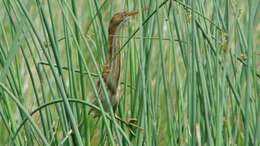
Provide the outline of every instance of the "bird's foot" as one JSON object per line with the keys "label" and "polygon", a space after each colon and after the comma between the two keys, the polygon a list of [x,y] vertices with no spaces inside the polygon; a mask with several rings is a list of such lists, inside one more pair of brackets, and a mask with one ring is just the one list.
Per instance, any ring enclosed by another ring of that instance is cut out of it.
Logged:
{"label": "bird's foot", "polygon": [[145,130],[143,128],[138,126],[137,123],[138,125],[138,120],[135,118],[128,118],[127,122],[128,124],[128,126],[130,133],[132,136],[136,136],[135,133],[136,129],[138,129],[142,131]]}

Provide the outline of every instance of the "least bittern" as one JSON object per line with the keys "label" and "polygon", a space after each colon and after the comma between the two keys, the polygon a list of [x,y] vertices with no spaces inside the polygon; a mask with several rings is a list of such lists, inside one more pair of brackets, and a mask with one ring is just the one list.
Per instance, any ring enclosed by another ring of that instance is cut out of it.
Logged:
{"label": "least bittern", "polygon": [[[119,39],[117,36],[120,31],[122,24],[124,24],[129,17],[138,14],[137,10],[132,12],[120,12],[115,14],[112,18],[109,24],[108,33],[108,58],[106,63],[103,68],[102,76],[109,98],[111,104],[114,112],[116,111],[119,101],[119,96],[117,96],[117,93],[120,75],[121,69],[121,54],[118,52],[120,48],[119,43]],[[103,90],[101,85],[101,81],[99,79],[96,86],[97,86],[99,98],[106,113],[109,109],[109,104],[106,99],[105,96],[104,90]],[[95,112],[95,116],[96,116],[100,115],[100,112]],[[94,103],[96,105],[98,105],[97,99]]]}

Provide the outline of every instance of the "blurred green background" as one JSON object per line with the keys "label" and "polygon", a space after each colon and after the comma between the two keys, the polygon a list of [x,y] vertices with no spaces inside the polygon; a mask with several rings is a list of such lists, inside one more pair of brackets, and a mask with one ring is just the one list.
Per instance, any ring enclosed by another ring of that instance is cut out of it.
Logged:
{"label": "blurred green background", "polygon": [[[128,145],[144,145],[148,146],[157,145],[217,145],[260,145],[260,6],[260,0],[54,0],[0,0],[0,145]],[[115,37],[120,40],[122,59],[122,69],[118,94],[120,98],[119,110],[115,114],[127,121],[132,118],[137,119],[136,124],[144,130],[136,129],[118,120],[113,115],[103,116],[99,121],[88,114],[92,97],[96,95],[96,82],[101,76],[102,68],[106,61],[108,50],[108,23],[115,12],[136,10],[140,13],[125,23],[123,31]]]}

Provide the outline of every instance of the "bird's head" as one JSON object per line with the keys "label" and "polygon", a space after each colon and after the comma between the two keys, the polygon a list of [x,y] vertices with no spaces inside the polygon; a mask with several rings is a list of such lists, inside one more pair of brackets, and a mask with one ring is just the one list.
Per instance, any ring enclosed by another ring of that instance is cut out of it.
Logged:
{"label": "bird's head", "polygon": [[115,27],[117,26],[128,19],[130,16],[133,16],[139,13],[136,11],[132,11],[134,12],[119,12],[115,14],[114,15],[111,20],[110,23],[111,26]]}

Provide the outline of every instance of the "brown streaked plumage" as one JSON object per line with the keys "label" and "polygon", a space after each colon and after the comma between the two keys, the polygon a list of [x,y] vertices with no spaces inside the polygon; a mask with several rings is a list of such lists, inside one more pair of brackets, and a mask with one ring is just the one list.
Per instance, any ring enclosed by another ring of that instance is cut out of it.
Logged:
{"label": "brown streaked plumage", "polygon": [[[137,10],[132,12],[121,12],[114,14],[111,20],[110,21],[108,31],[108,58],[107,62],[104,66],[102,74],[102,77],[104,81],[108,94],[110,101],[110,102],[113,107],[114,113],[117,108],[119,101],[119,99],[117,95],[117,90],[119,82],[121,67],[121,54],[117,53],[119,48],[120,48],[119,43],[119,38],[118,38],[114,36],[118,33],[121,27],[121,23],[122,24],[126,21],[129,16],[132,16],[138,14]],[[97,82],[97,86],[99,97],[103,106],[104,110],[107,111],[109,110],[109,105],[106,100],[104,92],[101,85],[100,80]],[[96,111],[95,116],[97,116],[101,113],[97,112]],[[97,101],[96,100],[93,104],[98,105]]]}

